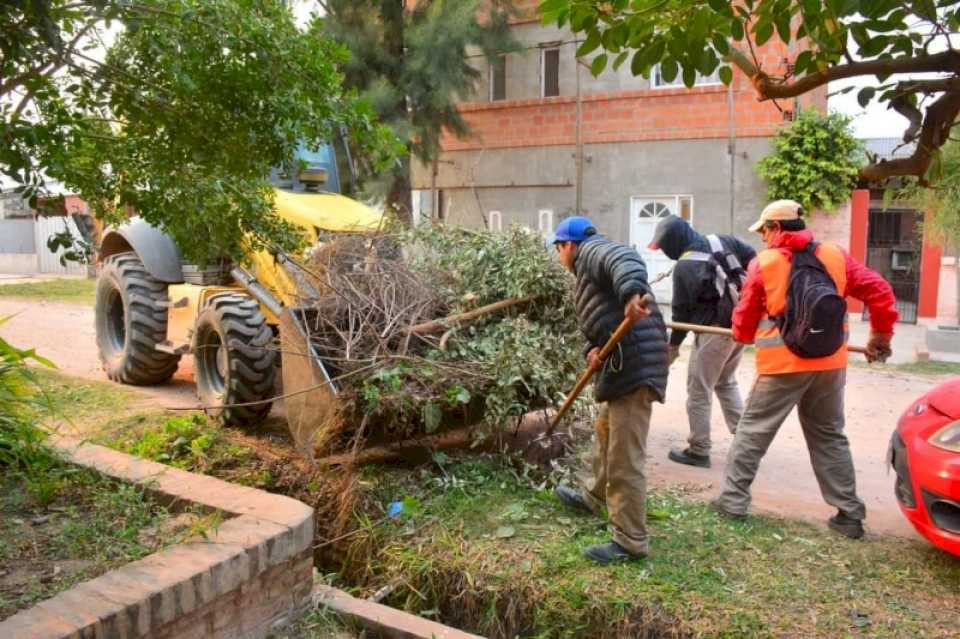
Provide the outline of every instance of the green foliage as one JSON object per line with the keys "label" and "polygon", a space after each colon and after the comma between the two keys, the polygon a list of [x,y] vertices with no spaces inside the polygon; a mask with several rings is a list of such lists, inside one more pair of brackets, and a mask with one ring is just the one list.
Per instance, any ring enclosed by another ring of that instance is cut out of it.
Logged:
{"label": "green foliage", "polygon": [[[392,0],[332,0],[324,3],[326,15],[317,19],[312,29],[346,45],[351,55],[343,65],[346,86],[356,90],[372,104],[381,122],[387,125],[417,159],[427,164],[436,156],[443,130],[461,137],[467,133],[467,126],[457,109],[457,101],[472,97],[480,73],[471,63],[470,56],[476,51],[488,58],[517,48],[508,31],[509,2],[484,3],[481,13],[479,0],[420,0],[414,7]],[[409,159],[403,156],[385,176],[371,170],[368,162],[363,172],[367,190],[373,194],[387,197],[387,204],[404,215],[409,215]],[[361,151],[358,155],[364,161],[365,154]]]}
{"label": "green foliage", "polygon": [[825,116],[812,109],[803,112],[791,125],[780,130],[774,141],[774,152],[757,163],[757,173],[768,182],[768,199],[790,199],[800,202],[807,211],[821,210],[831,212],[839,205],[847,201],[856,185],[859,168],[864,162],[863,146],[850,130],[850,117],[835,113]]}
{"label": "green foliage", "polygon": [[125,451],[137,456],[156,461],[176,467],[191,470],[201,469],[209,464],[209,452],[220,439],[219,431],[215,426],[208,424],[204,416],[200,414],[184,417],[169,418],[160,430],[146,430],[139,438],[130,442],[124,447]]}
{"label": "green foliage", "polygon": [[[386,129],[373,124],[370,109],[341,89],[342,76],[335,67],[346,60],[347,52],[332,40],[298,30],[287,2],[279,0],[148,0],[137,3],[108,0],[89,2],[15,0],[0,9],[0,138],[0,171],[23,186],[25,193],[34,198],[42,187],[42,173],[59,180],[80,194],[105,221],[118,222],[131,210],[171,233],[188,256],[198,262],[242,254],[245,237],[257,247],[266,241],[293,248],[300,234],[273,214],[269,169],[290,162],[301,140],[314,146],[345,126],[375,168],[383,165],[394,153],[393,138]],[[101,42],[108,28],[117,34],[108,48]]]}
{"label": "green foliage", "polygon": [[928,227],[935,238],[955,247],[960,247],[960,143],[951,140],[940,150],[928,176],[928,180],[937,184],[935,189],[926,188],[917,181],[910,182],[896,194],[898,200],[909,202],[921,210],[928,211],[932,214]]}
{"label": "green foliage", "polygon": [[405,241],[413,270],[432,285],[452,314],[511,298],[535,296],[534,300],[451,330],[445,349],[431,348],[415,361],[390,362],[365,378],[359,392],[365,415],[409,436],[421,430],[430,433],[463,420],[474,421],[479,414],[490,430],[510,427],[523,413],[555,403],[574,383],[576,374],[582,366],[582,340],[572,308],[571,280],[552,253],[546,250],[541,236],[517,225],[500,234],[437,226],[423,226],[409,233]]}
{"label": "green foliage", "polygon": [[[52,471],[59,466],[59,459],[45,443],[47,434],[36,425],[32,418],[32,412],[44,402],[37,395],[36,378],[27,366],[27,361],[31,359],[41,364],[52,367],[52,363],[29,350],[18,349],[0,337],[0,469],[6,474],[23,479],[33,497],[42,503],[48,503],[55,494],[59,484],[60,474]],[[0,317],[0,325],[10,319]]]}
{"label": "green foliage", "polygon": [[[870,78],[857,96],[861,106],[875,100],[915,117],[932,117],[931,125],[950,125],[957,112],[956,68],[951,55],[933,58],[929,45],[936,37],[943,41],[960,27],[960,0],[905,2],[894,0],[750,0],[741,3],[722,0],[615,0],[606,3],[593,0],[544,0],[538,5],[544,22],[567,26],[586,37],[578,50],[579,57],[606,51],[593,60],[592,69],[598,75],[611,59],[622,64],[628,57],[633,74],[648,77],[658,64],[667,80],[680,76],[687,87],[693,86],[697,74],[708,75],[717,71],[724,84],[731,84],[734,66],[749,75],[762,98],[795,96],[826,85],[830,80],[861,76]],[[894,69],[899,73],[941,72],[955,81],[947,89],[947,102],[935,113],[925,109],[936,90],[925,89],[919,84],[890,79]],[[787,70],[780,68],[780,58],[758,50],[775,37],[798,50]],[[946,141],[944,136],[935,136],[926,143],[938,148]],[[793,89],[792,84],[805,78],[805,83]],[[897,168],[907,174],[918,169]]]}

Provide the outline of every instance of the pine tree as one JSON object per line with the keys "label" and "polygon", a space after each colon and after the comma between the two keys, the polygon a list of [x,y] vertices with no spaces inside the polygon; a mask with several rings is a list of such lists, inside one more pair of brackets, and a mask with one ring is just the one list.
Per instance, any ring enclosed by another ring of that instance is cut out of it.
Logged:
{"label": "pine tree", "polygon": [[361,156],[361,173],[368,191],[379,191],[388,206],[409,223],[411,212],[411,155],[427,165],[436,158],[443,129],[462,137],[470,131],[457,109],[457,101],[472,99],[480,73],[471,63],[472,54],[494,60],[498,54],[516,50],[518,46],[509,33],[508,20],[511,10],[508,2],[493,0],[483,2],[484,10],[480,11],[478,0],[420,0],[410,9],[406,0],[329,0],[323,4],[327,14],[317,20],[314,28],[346,45],[352,54],[344,66],[345,84],[367,98],[380,118],[404,143],[409,153],[378,180],[364,174]]}

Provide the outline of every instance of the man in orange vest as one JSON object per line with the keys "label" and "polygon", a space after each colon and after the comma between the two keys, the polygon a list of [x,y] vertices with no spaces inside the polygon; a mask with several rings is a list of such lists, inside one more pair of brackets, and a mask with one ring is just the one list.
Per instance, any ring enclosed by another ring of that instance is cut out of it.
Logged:
{"label": "man in orange vest", "polygon": [[815,243],[803,220],[801,205],[788,199],[770,203],[749,230],[760,233],[767,247],[750,264],[740,300],[733,314],[732,327],[735,341],[756,344],[757,375],[728,456],[720,495],[710,504],[724,516],[744,518],[750,506],[750,487],[765,453],[788,414],[796,406],[817,481],[826,502],[839,510],[828,522],[830,528],[850,538],[862,538],[866,506],[856,493],[854,465],[844,427],[843,399],[847,361],[846,296],[864,301],[870,313],[871,333],[867,348],[867,361],[884,361],[891,353],[890,344],[897,315],[892,287],[877,273],[853,259],[833,243]]}

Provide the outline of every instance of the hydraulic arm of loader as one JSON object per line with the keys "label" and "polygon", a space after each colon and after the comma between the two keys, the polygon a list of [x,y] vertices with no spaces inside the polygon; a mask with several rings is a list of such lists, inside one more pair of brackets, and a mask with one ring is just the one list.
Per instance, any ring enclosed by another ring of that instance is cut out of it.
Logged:
{"label": "hydraulic arm of loader", "polygon": [[305,310],[285,306],[250,273],[239,267],[235,267],[230,274],[240,285],[278,319],[281,348],[281,362],[284,402],[288,426],[297,446],[305,456],[312,457],[317,436],[337,418],[336,387],[314,346],[310,340],[304,321],[306,314]]}

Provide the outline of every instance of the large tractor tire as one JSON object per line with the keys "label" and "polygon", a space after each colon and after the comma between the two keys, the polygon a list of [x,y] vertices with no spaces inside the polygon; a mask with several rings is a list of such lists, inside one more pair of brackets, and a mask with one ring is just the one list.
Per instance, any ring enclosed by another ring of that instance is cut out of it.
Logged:
{"label": "large tractor tire", "polygon": [[156,346],[166,339],[167,309],[163,304],[167,299],[167,285],[155,279],[146,271],[140,258],[134,252],[125,252],[107,257],[97,284],[95,310],[95,324],[99,356],[104,369],[111,380],[126,384],[141,385],[159,384],[169,379],[177,369],[180,356],[156,350]]}
{"label": "large tractor tire", "polygon": [[[256,301],[243,294],[227,294],[215,297],[199,315],[195,328],[193,347],[198,396],[208,415],[230,425],[248,425],[264,419],[272,408],[269,399],[273,395],[278,353],[273,344],[273,333]],[[251,405],[234,405],[261,402]]]}

